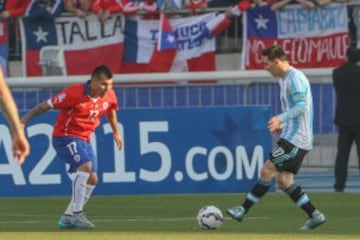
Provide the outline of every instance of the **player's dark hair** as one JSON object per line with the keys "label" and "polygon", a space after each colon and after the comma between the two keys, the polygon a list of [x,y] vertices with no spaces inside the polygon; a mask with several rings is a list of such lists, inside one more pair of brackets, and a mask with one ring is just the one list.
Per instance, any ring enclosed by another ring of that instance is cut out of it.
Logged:
{"label": "player's dark hair", "polygon": [[107,79],[113,78],[113,74],[109,68],[107,66],[103,65],[100,65],[96,67],[93,72],[91,76],[91,78],[101,76],[99,75],[104,75]]}
{"label": "player's dark hair", "polygon": [[277,45],[272,45],[262,50],[262,55],[266,57],[270,60],[278,59],[283,60],[287,60],[285,51],[279,46]]}

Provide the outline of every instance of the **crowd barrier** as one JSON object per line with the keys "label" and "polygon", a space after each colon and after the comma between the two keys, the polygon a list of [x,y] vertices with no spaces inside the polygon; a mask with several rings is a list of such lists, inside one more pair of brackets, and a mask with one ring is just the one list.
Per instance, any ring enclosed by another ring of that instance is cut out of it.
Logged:
{"label": "crowd barrier", "polygon": [[[280,112],[280,107],[277,80],[272,78],[266,71],[219,71],[215,72],[177,73],[133,74],[115,75],[115,86],[121,108],[127,109],[138,108],[162,108],[205,107],[271,105],[271,110],[273,114]],[[306,159],[304,167],[311,169],[319,168],[327,170],[333,168],[335,159],[337,130],[333,122],[335,102],[335,96],[331,81],[331,75],[332,69],[303,69],[310,80],[313,92],[315,113],[314,120],[315,146]],[[47,99],[63,87],[69,84],[87,80],[90,76],[74,76],[68,77],[9,78],[8,83],[12,87],[15,98],[20,110],[29,110],[38,103]],[[352,151],[350,163],[350,168],[356,168],[358,159]]]}

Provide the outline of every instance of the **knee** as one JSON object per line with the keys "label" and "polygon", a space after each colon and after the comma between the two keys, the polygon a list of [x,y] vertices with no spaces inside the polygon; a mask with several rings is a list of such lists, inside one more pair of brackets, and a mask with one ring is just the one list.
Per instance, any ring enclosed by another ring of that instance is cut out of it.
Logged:
{"label": "knee", "polygon": [[266,161],[262,168],[261,169],[260,173],[261,179],[266,180],[272,180],[276,173],[276,169],[274,165],[269,161]]}
{"label": "knee", "polygon": [[260,172],[261,177],[263,178],[268,175],[268,170],[267,169],[263,167]]}
{"label": "knee", "polygon": [[77,169],[79,171],[85,172],[91,174],[92,170],[92,164],[89,160],[89,162],[87,162],[79,166]]}
{"label": "knee", "polygon": [[281,174],[279,174],[277,178],[277,184],[278,188],[284,191],[285,190],[289,187],[294,183],[292,179],[293,178],[291,178],[287,176],[285,176]]}
{"label": "knee", "polygon": [[91,173],[87,183],[89,185],[96,185],[98,182],[98,177],[96,173]]}
{"label": "knee", "polygon": [[279,189],[283,190],[287,189],[287,185],[288,185],[284,178],[280,177],[278,177],[277,180],[277,185]]}

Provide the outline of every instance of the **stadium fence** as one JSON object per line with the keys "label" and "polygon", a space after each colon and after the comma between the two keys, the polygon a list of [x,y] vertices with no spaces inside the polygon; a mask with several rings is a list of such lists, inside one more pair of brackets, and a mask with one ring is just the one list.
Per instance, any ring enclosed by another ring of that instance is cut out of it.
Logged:
{"label": "stadium fence", "polygon": [[[127,74],[115,75],[115,89],[118,95],[120,108],[161,108],[231,106],[264,105],[271,105],[274,114],[280,113],[279,89],[277,80],[271,77],[266,71],[227,71],[203,72]],[[324,171],[333,169],[335,159],[337,130],[333,122],[335,103],[335,96],[331,81],[331,75],[332,69],[303,69],[311,83],[314,101],[314,123],[315,143],[314,148],[307,157],[304,163],[304,169],[311,171]],[[45,77],[15,77],[7,79],[20,110],[29,110],[42,101],[46,100],[67,85],[87,80],[90,76],[49,76]],[[351,153],[350,168],[357,168],[358,163],[354,148]]]}

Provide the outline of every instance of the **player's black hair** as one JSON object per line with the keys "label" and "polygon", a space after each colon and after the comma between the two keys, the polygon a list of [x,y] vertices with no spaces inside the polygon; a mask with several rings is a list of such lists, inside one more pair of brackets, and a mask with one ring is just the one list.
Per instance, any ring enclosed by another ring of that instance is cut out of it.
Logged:
{"label": "player's black hair", "polygon": [[109,78],[107,79],[113,78],[113,74],[109,68],[107,66],[103,65],[100,65],[96,67],[93,72],[91,76],[91,78],[96,77],[102,75],[103,75],[107,78]]}
{"label": "player's black hair", "polygon": [[272,45],[262,50],[262,55],[268,58],[269,60],[273,60],[277,58],[281,60],[287,60],[285,51],[279,46],[277,45]]}

